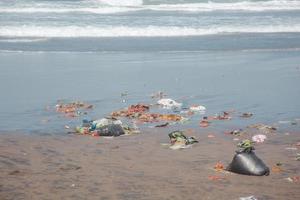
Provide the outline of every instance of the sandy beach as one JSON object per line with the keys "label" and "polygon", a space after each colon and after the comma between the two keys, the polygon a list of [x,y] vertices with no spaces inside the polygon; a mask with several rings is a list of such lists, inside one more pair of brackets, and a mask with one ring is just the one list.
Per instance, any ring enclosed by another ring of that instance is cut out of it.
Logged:
{"label": "sandy beach", "polygon": [[[198,138],[199,142],[188,149],[178,150],[172,150],[160,143],[169,143],[168,135],[169,129],[159,129],[145,130],[142,134],[127,136],[122,136],[111,139],[106,138],[76,135],[60,136],[38,136],[14,134],[0,134],[0,157],[1,172],[0,199],[237,199],[241,197],[254,196],[258,199],[282,199],[291,200],[298,199],[300,195],[299,182],[289,182],[286,178],[300,175],[299,162],[294,159],[296,152],[299,152],[299,147],[294,144],[300,141],[299,133],[282,134],[270,133],[267,140],[262,144],[256,145],[256,153],[270,168],[278,162],[282,163],[282,172],[271,171],[270,175],[261,177],[240,175],[215,171],[214,166],[219,161],[225,165],[230,163],[236,149],[236,142],[231,135],[224,137],[223,133],[208,133],[204,131],[186,130],[187,135],[192,135]],[[215,135],[212,139],[206,135]]]}
{"label": "sandy beach", "polygon": [[[0,200],[85,200],[110,200],[300,200],[300,1],[296,0],[65,0],[0,0]],[[259,159],[254,160],[257,165],[248,171],[270,170],[269,176],[251,176],[231,173],[224,169],[232,162],[241,141],[244,146],[243,152],[251,156],[241,168],[251,168],[252,148]],[[190,148],[173,150],[169,145],[189,145],[195,142]],[[114,128],[115,138],[104,138],[109,131],[107,127]],[[159,102],[164,100],[169,106]]]}

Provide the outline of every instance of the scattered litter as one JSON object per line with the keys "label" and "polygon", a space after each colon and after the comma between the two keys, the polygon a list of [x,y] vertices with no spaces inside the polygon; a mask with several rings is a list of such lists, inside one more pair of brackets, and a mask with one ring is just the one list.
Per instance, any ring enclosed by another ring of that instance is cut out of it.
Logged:
{"label": "scattered litter", "polygon": [[194,105],[190,106],[189,110],[193,112],[203,112],[201,113],[205,112],[206,108],[204,106],[198,105]]}
{"label": "scattered litter", "polygon": [[266,135],[258,134],[260,135],[255,135],[252,137],[252,141],[253,141],[257,143],[263,143],[266,138],[267,140],[267,136]]}
{"label": "scattered litter", "polygon": [[209,122],[207,117],[203,117],[203,118],[200,122],[200,124],[199,122],[200,127],[208,127],[209,126],[211,122]]}
{"label": "scattered litter", "polygon": [[96,120],[95,120],[91,122],[93,128],[91,129],[96,129],[101,127],[106,126],[110,124],[115,124],[122,125],[122,122],[119,120],[115,118],[104,118]]}
{"label": "scattered litter", "polygon": [[192,146],[191,145],[199,142],[193,137],[188,137],[184,135],[182,131],[174,131],[170,133],[169,132],[170,144],[171,142],[170,148],[175,150],[176,149],[188,148]]}
{"label": "scattered litter", "polygon": [[160,114],[159,117],[161,120],[172,121],[178,121],[183,120],[183,117],[179,115],[173,114]]}
{"label": "scattered litter", "polygon": [[272,126],[261,124],[256,124],[248,126],[250,128],[255,128],[265,133],[271,133],[277,130],[278,129]]}
{"label": "scattered litter", "polygon": [[239,200],[259,200],[253,196],[249,196],[247,197],[240,197]]}
{"label": "scattered litter", "polygon": [[66,125],[63,127],[66,129],[70,129],[70,126]]}
{"label": "scattered litter", "polygon": [[236,136],[240,136],[244,134],[245,132],[241,129],[237,129],[232,131],[226,132],[224,133],[226,134],[230,134]]}
{"label": "scattered litter", "polygon": [[298,182],[300,182],[300,176],[292,176],[294,177],[289,177],[285,179],[288,180],[288,181],[293,183]]}
{"label": "scattered litter", "polygon": [[177,108],[181,108],[182,104],[183,103],[179,103],[172,99],[161,99],[156,103],[162,106],[164,107],[162,108],[170,109]]}
{"label": "scattered litter", "polygon": [[100,136],[118,136],[126,134],[127,135],[136,133],[140,132],[135,128],[131,128],[127,125],[123,125],[121,121],[114,118],[103,118],[101,119],[92,121],[84,120],[82,121],[82,125],[78,127],[75,129],[77,133],[85,135],[90,135],[95,137]]}
{"label": "scattered litter", "polygon": [[248,118],[249,118],[253,116],[253,113],[251,113],[247,112],[249,113],[244,113],[239,117]]}
{"label": "scattered litter", "polygon": [[235,138],[232,140],[236,141],[241,140],[239,138]]}
{"label": "scattered litter", "polygon": [[230,120],[231,119],[230,114],[229,112],[224,111],[222,114],[214,116],[213,119],[218,120]]}
{"label": "scattered litter", "polygon": [[220,162],[217,162],[215,166],[214,167],[215,170],[220,172],[221,171],[225,170],[224,169],[224,165]]}
{"label": "scattered litter", "polygon": [[169,123],[167,121],[166,123],[157,125],[154,127],[165,127],[169,125]]}
{"label": "scattered litter", "polygon": [[113,112],[111,115],[113,117],[128,117],[133,118],[137,117],[143,113],[149,110],[150,106],[145,104],[138,104],[136,105],[132,105],[125,109],[118,111]]}
{"label": "scattered litter", "polygon": [[208,138],[215,138],[215,135],[211,134],[207,135]]}
{"label": "scattered litter", "polygon": [[253,150],[254,150],[253,143],[249,140],[244,140],[238,144],[239,149],[236,153],[231,163],[227,168],[227,170],[235,173],[247,175],[261,176],[265,175],[269,175],[270,170],[269,169],[263,162],[263,161],[258,158],[255,154]]}
{"label": "scattered litter", "polygon": [[295,159],[295,160],[300,161],[300,154],[298,152]]}
{"label": "scattered litter", "polygon": [[89,104],[79,101],[72,102],[68,103],[64,103],[63,101],[59,101],[57,105],[55,106],[56,110],[56,112],[63,113],[64,113],[66,117],[77,117],[84,114],[86,114],[88,113],[84,110],[88,110],[93,108],[93,105]]}
{"label": "scattered litter", "polygon": [[237,145],[239,148],[237,152],[240,152],[238,153],[243,152],[250,153],[254,150],[256,149],[254,147],[252,141],[248,140],[244,140],[241,142],[237,144],[239,145]]}

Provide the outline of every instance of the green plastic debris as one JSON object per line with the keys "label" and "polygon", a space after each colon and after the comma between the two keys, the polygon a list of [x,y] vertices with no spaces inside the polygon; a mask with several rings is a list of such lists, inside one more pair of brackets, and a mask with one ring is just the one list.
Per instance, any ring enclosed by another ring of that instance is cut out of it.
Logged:
{"label": "green plastic debris", "polygon": [[181,131],[174,131],[170,133],[169,132],[169,137],[171,141],[171,143],[172,145],[176,143],[181,143],[186,145],[195,144],[193,143],[198,143],[198,141],[193,137],[189,137],[185,136],[183,132]]}
{"label": "green plastic debris", "polygon": [[244,140],[241,142],[237,144],[239,145],[237,145],[239,148],[238,152],[244,152],[249,153],[253,150],[255,150],[254,145],[253,147],[253,143],[252,141],[247,139],[248,140]]}

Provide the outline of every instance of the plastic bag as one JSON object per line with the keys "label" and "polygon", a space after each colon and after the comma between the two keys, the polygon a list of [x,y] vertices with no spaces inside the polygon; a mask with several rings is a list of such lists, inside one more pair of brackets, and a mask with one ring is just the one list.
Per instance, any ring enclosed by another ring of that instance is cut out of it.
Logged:
{"label": "plastic bag", "polygon": [[97,129],[97,133],[98,132],[100,136],[118,136],[123,135],[125,134],[124,130],[121,125],[117,124],[108,124],[110,125],[106,125],[101,127]]}
{"label": "plastic bag", "polygon": [[264,163],[261,159],[256,156],[253,150],[254,150],[253,143],[249,140],[244,140],[238,144],[239,149],[236,153],[231,163],[227,168],[227,170],[235,173],[247,175],[261,176],[265,175],[269,175],[270,171],[270,170]]}
{"label": "plastic bag", "polygon": [[260,158],[257,157],[253,151],[249,152],[237,152],[233,159],[231,163],[227,168],[227,170],[235,173],[247,175],[261,176],[266,175],[266,176],[269,175],[270,171],[269,169]]}

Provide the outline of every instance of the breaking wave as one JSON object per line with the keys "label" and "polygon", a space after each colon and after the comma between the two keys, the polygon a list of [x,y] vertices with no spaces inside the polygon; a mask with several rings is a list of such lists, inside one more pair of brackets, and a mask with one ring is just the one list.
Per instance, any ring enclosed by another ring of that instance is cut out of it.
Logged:
{"label": "breaking wave", "polygon": [[119,27],[93,27],[85,26],[87,27],[73,26],[57,27],[29,26],[17,27],[19,26],[9,27],[0,27],[0,36],[3,37],[158,37],[189,36],[196,36],[218,34],[246,33],[286,33],[290,32],[295,33],[300,33],[300,25],[286,26],[280,25],[278,26],[239,26],[241,27],[233,26],[224,26],[213,28],[201,28],[179,27],[174,26],[170,27],[166,26],[163,27],[159,26],[135,27],[117,26]]}
{"label": "breaking wave", "polygon": [[47,4],[41,6],[33,7],[35,6],[25,7],[4,7],[0,8],[0,13],[36,13],[40,12],[45,13],[58,13],[81,12],[94,13],[105,14],[125,12],[142,11],[144,10],[180,12],[199,12],[222,11],[269,11],[300,10],[300,1],[292,0],[282,0],[260,1],[256,2],[250,1],[233,2],[223,3],[212,2],[200,3],[171,4],[147,5],[143,5],[143,1],[139,0],[128,0],[124,1],[116,0],[98,0],[100,4],[96,5],[88,6],[80,6],[78,5],[74,7],[66,6],[51,6]]}
{"label": "breaking wave", "polygon": [[143,0],[96,0],[98,1],[105,4],[113,6],[139,6],[143,5]]}

